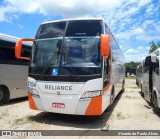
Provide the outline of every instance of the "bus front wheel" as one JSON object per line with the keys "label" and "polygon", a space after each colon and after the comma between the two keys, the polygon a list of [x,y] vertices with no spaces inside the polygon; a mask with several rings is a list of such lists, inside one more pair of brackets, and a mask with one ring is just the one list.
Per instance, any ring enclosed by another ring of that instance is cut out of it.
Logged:
{"label": "bus front wheel", "polygon": [[7,88],[2,86],[0,88],[0,104],[3,104],[8,102],[9,100],[9,92]]}

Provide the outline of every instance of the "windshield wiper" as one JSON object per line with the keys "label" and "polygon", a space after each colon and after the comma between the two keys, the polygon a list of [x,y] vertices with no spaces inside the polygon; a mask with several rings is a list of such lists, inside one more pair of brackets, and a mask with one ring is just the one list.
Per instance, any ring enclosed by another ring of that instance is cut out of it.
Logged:
{"label": "windshield wiper", "polygon": [[56,52],[55,51],[47,64],[44,68],[41,74],[42,79],[44,76],[44,75],[48,69],[52,64],[51,64],[55,59],[56,57],[58,59],[60,53],[61,52],[57,51]]}
{"label": "windshield wiper", "polygon": [[63,53],[65,57],[65,61],[67,61],[67,62],[70,66],[71,69],[73,73],[76,77],[78,80],[79,78],[79,77],[76,71],[74,66],[73,65],[69,60],[69,56],[70,56],[69,50],[64,53],[64,50]]}

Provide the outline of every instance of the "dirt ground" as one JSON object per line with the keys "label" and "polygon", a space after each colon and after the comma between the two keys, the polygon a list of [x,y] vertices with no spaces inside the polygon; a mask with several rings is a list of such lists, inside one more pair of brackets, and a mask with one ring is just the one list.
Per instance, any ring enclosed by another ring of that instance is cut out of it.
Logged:
{"label": "dirt ground", "polygon": [[109,126],[109,130],[160,130],[160,118],[152,109],[148,104],[141,96],[139,92],[141,90],[137,86],[134,79],[126,79],[125,92],[119,95],[116,99],[110,111],[106,110],[101,117],[86,117],[82,116],[64,115],[37,111],[29,109],[27,98],[13,100],[8,104],[0,106],[0,130],[47,130],[78,130],[78,129],[82,130],[103,129],[107,123]]}

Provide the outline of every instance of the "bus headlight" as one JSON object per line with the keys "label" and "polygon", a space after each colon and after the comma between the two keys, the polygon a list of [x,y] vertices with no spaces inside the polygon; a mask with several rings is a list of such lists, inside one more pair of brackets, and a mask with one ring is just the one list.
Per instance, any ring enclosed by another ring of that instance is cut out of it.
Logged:
{"label": "bus headlight", "polygon": [[38,91],[35,89],[28,87],[28,92],[32,94],[34,96],[40,97],[39,96]]}
{"label": "bus headlight", "polygon": [[98,96],[102,95],[101,94],[101,91],[87,91],[89,92],[85,92],[81,97],[81,99],[88,98],[92,98]]}

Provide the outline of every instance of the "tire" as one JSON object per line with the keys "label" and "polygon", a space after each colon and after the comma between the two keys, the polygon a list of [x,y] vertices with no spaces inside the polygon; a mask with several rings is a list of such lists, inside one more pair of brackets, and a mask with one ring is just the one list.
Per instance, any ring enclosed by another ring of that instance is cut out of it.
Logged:
{"label": "tire", "polygon": [[108,111],[108,112],[112,110],[112,106],[114,101],[114,88],[112,89],[111,102],[109,106],[108,106],[106,110]]}
{"label": "tire", "polygon": [[111,104],[113,104],[115,98],[114,87],[112,90],[111,101],[112,101]]}
{"label": "tire", "polygon": [[155,113],[158,113],[159,115],[160,111],[160,108],[158,106],[158,101],[156,93],[154,91],[152,99],[152,103],[154,108]]}
{"label": "tire", "polygon": [[122,86],[122,94],[125,90],[125,81],[123,81]]}
{"label": "tire", "polygon": [[141,95],[144,99],[144,94],[142,88],[142,84],[140,84],[141,91],[140,92]]}
{"label": "tire", "polygon": [[7,88],[2,86],[1,88],[0,86],[0,104],[3,104],[8,102],[10,97],[10,96],[9,92]]}

